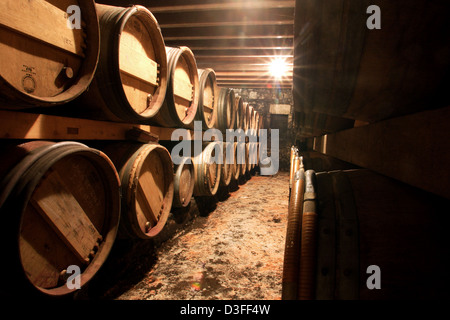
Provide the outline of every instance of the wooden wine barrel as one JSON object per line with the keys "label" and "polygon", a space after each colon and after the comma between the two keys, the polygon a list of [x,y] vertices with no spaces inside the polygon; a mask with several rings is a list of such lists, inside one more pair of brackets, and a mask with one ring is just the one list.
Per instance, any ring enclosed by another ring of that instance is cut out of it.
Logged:
{"label": "wooden wine barrel", "polygon": [[258,169],[260,166],[260,154],[261,150],[260,152],[261,143],[259,142],[257,142],[256,145],[257,146],[256,149],[256,165],[255,165]]}
{"label": "wooden wine barrel", "polygon": [[250,170],[256,169],[255,168],[258,162],[258,143],[256,142],[250,142],[248,143],[249,147],[249,162]]}
{"label": "wooden wine barrel", "polygon": [[247,132],[249,128],[250,122],[250,107],[248,103],[244,101],[243,104],[243,114],[244,112],[243,121],[243,128],[244,132]]}
{"label": "wooden wine barrel", "polygon": [[[99,40],[99,24],[93,0],[66,0],[63,5],[53,5],[50,1],[4,0],[0,1],[0,51],[2,55],[0,62],[0,99],[4,101],[1,106],[14,109],[26,107],[59,105],[73,100],[86,90],[90,84],[96,70],[100,47]],[[80,8],[81,14],[80,28],[70,29],[68,25],[67,12],[69,5],[75,5]]]}
{"label": "wooden wine barrel", "polygon": [[254,108],[253,108],[251,116],[251,128],[253,131],[256,136],[257,125],[258,115],[259,115],[256,109]]}
{"label": "wooden wine barrel", "polygon": [[175,166],[174,183],[174,190],[173,207],[185,207],[189,204],[193,194],[195,181],[194,170],[193,162],[187,163],[188,158],[183,158],[180,164]]}
{"label": "wooden wine barrel", "polygon": [[[294,39],[297,44],[294,49],[296,58],[294,62],[294,103],[296,111],[308,113],[313,112],[356,120],[375,122],[385,119],[435,108],[448,106],[450,101],[448,94],[450,75],[450,27],[447,14],[450,10],[450,3],[446,1],[435,1],[417,0],[412,6],[408,0],[393,1],[383,0],[372,3],[361,1],[349,6],[342,0],[321,5],[303,0],[296,0],[296,6]],[[370,29],[367,25],[373,23],[375,19],[380,21],[380,29]],[[370,8],[371,4],[377,4],[379,16]]]}
{"label": "wooden wine barrel", "polygon": [[234,129],[234,125],[236,117],[235,94],[233,89],[227,88],[220,88],[218,101],[217,108],[217,118],[216,127],[223,133],[225,133],[227,129]]}
{"label": "wooden wine barrel", "polygon": [[[312,296],[317,299],[384,299],[448,299],[450,295],[448,289],[450,282],[448,267],[450,260],[450,249],[448,245],[448,232],[450,201],[397,181],[364,169],[355,170],[323,172],[316,174],[317,241],[312,245],[316,246],[317,264],[313,281],[309,280],[314,284]],[[379,269],[379,281],[375,280],[373,266]],[[372,287],[378,283],[379,289]]]}
{"label": "wooden wine barrel", "polygon": [[193,128],[193,122],[197,112],[199,97],[199,79],[197,66],[195,57],[192,51],[187,47],[182,46],[180,47],[166,47],[168,66],[168,85],[165,100],[159,112],[152,119],[151,123],[167,127],[176,127]]}
{"label": "wooden wine barrel", "polygon": [[251,155],[250,156],[251,148],[251,144],[250,142],[246,142],[245,145],[245,173],[248,174],[250,173],[251,167],[251,161],[250,163]]}
{"label": "wooden wine barrel", "polygon": [[241,175],[242,169],[242,165],[239,160],[238,147],[238,142],[234,142],[233,144],[234,150],[234,161],[232,173],[232,179],[237,181]]}
{"label": "wooden wine barrel", "polygon": [[121,181],[122,197],[122,201],[121,218],[119,228],[119,236],[122,238],[134,238],[149,239],[155,237],[164,227],[171,209],[174,195],[174,177],[172,160],[169,151],[164,147],[155,143],[144,144],[136,143],[119,142],[110,144],[102,148],[102,149],[112,160],[119,172],[119,176]]}
{"label": "wooden wine barrel", "polygon": [[243,129],[244,131],[244,120],[245,116],[244,109],[244,102],[243,98],[239,95],[236,95],[235,100],[236,112],[236,116],[234,129]]}
{"label": "wooden wine barrel", "polygon": [[262,115],[263,114],[258,113],[257,126],[257,137],[261,136],[260,135],[261,130],[264,129],[264,119]]}
{"label": "wooden wine barrel", "polygon": [[[233,176],[233,172],[235,171],[234,166],[234,158],[233,156],[230,160],[228,156],[227,158],[227,152],[228,148],[234,148],[234,143],[230,142],[223,142],[223,157],[222,172],[221,176],[220,185],[224,186],[228,186],[229,185],[231,181]],[[231,151],[228,151],[230,155],[231,155]]]}
{"label": "wooden wine barrel", "polygon": [[99,18],[101,37],[101,48],[97,71],[90,87],[81,97],[72,103],[68,111],[69,115],[121,122],[148,124],[149,119],[153,117],[159,110],[164,100],[167,86],[167,61],[165,47],[160,28],[157,21],[149,10],[142,6],[137,5],[126,8],[100,4],[96,4],[96,8]]}
{"label": "wooden wine barrel", "polygon": [[247,167],[246,160],[247,153],[246,150],[246,143],[242,141],[243,142],[235,142],[236,148],[236,155],[237,159],[240,169],[240,176],[244,176],[246,172]]}
{"label": "wooden wine barrel", "polygon": [[194,190],[194,196],[213,196],[216,194],[219,187],[222,173],[222,164],[216,162],[212,160],[215,158],[216,152],[220,152],[221,149],[219,144],[223,142],[216,141],[218,142],[212,142],[206,143],[201,153],[193,156],[192,159],[194,166],[195,183]]}
{"label": "wooden wine barrel", "polygon": [[73,273],[72,268],[80,268],[80,288],[86,285],[104,263],[115,240],[119,223],[120,207],[120,192],[119,179],[114,165],[104,153],[75,142],[58,142],[32,141],[0,150],[2,159],[8,158],[8,162],[2,162],[0,186],[0,211],[3,225],[6,226],[0,236],[0,245],[5,258],[0,268],[5,275],[1,289],[9,296],[61,296],[73,293],[76,289],[73,282],[67,282],[69,276]]}
{"label": "wooden wine barrel", "polygon": [[252,121],[253,107],[247,103],[246,105],[244,102],[245,115],[245,119],[244,123],[245,127],[245,133],[248,134],[249,134],[250,130],[252,127]]}
{"label": "wooden wine barrel", "polygon": [[203,130],[205,130],[213,128],[215,124],[217,115],[217,109],[218,91],[216,77],[214,70],[210,68],[204,69],[198,69],[199,81],[199,98],[197,112],[195,119],[197,121],[202,121],[202,126]]}

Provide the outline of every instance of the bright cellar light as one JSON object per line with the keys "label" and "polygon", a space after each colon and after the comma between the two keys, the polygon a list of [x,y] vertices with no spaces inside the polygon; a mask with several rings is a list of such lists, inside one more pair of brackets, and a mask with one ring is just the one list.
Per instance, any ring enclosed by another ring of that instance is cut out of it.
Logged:
{"label": "bright cellar light", "polygon": [[280,79],[286,76],[287,70],[288,70],[286,61],[284,59],[280,58],[277,58],[272,60],[269,67],[269,71],[272,77],[273,76],[275,78]]}

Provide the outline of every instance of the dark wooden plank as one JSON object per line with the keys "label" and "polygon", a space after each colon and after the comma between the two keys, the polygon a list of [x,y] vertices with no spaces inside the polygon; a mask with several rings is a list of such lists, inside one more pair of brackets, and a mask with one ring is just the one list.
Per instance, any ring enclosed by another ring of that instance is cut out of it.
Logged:
{"label": "dark wooden plank", "polygon": [[[369,1],[365,0],[352,2],[347,0],[326,1],[297,0],[296,9],[295,35],[296,75],[294,98],[296,111],[315,112],[372,122],[421,111],[434,107],[446,107],[450,101],[448,97],[450,49],[450,27],[446,13],[450,8],[449,1],[430,1],[420,0],[413,3],[403,0],[394,2],[385,0]],[[381,9],[382,27],[378,30],[369,30],[366,26],[366,21],[369,16],[365,11],[369,5],[378,5]],[[303,66],[314,67],[303,71]]]}
{"label": "dark wooden plank", "polygon": [[450,107],[427,111],[350,129],[322,136],[314,148],[317,151],[380,173],[433,193],[450,198],[450,151],[448,147],[450,139],[450,130],[448,130],[448,124],[450,120]]}
{"label": "dark wooden plank", "polygon": [[270,10],[257,8],[250,10],[243,10],[240,8],[230,8],[227,6],[223,6],[221,11],[204,11],[182,12],[161,12],[161,13],[152,11],[160,26],[164,28],[170,25],[174,25],[178,24],[182,25],[191,24],[196,24],[200,22],[208,24],[221,23],[221,24],[242,25],[242,23],[253,23],[259,21],[277,21],[281,22],[285,21],[289,21],[290,25],[294,23],[294,12],[293,8],[274,9]]}
{"label": "dark wooden plank", "polygon": [[[255,39],[247,38],[244,43],[241,39],[220,38],[216,38],[212,37],[207,39],[203,39],[193,40],[184,39],[182,44],[188,47],[192,50],[208,49],[212,49],[216,50],[234,48],[255,48],[286,47],[293,48],[293,37],[287,37],[277,38],[276,35],[269,37],[267,37],[271,35],[266,35],[266,38],[261,38]],[[178,44],[176,40],[170,40],[170,38],[164,38],[166,45],[171,46],[174,44]]]}
{"label": "dark wooden plank", "polygon": [[261,64],[263,63],[258,64],[246,63],[248,64],[236,62],[234,64],[230,62],[226,63],[220,62],[216,63],[197,61],[197,66],[200,68],[213,68],[216,72],[227,71],[238,71],[242,72],[253,71],[268,72],[269,68],[268,64]]}
{"label": "dark wooden plank", "polygon": [[201,3],[195,3],[189,2],[189,4],[184,3],[182,4],[176,4],[168,5],[168,3],[164,2],[165,5],[161,5],[157,6],[155,2],[151,0],[151,5],[149,9],[154,12],[191,12],[216,11],[221,11],[225,9],[244,10],[267,9],[271,10],[281,8],[293,8],[295,5],[295,1],[291,0],[283,0],[281,1],[257,1],[247,2],[243,1],[239,2],[224,2],[216,1],[212,3],[206,3],[206,1],[202,1]]}
{"label": "dark wooden plank", "polygon": [[204,47],[202,48],[190,48],[196,56],[206,55],[227,56],[233,55],[238,56],[243,55],[247,56],[258,55],[264,56],[269,55],[292,56],[294,50],[290,47],[236,47],[224,49],[216,49],[212,47]]}
{"label": "dark wooden plank", "polygon": [[88,259],[90,253],[101,237],[99,233],[86,214],[78,202],[70,192],[68,187],[67,187],[57,171],[52,171],[35,191],[30,201],[33,206],[43,217],[66,244],[81,261]]}
{"label": "dark wooden plank", "polygon": [[188,27],[179,29],[175,28],[162,29],[162,32],[164,39],[168,38],[172,40],[175,39],[182,39],[196,37],[202,37],[207,36],[215,38],[218,37],[235,37],[243,39],[250,37],[264,37],[266,36],[273,37],[286,35],[293,36],[293,29],[292,25],[272,25],[252,26],[250,25],[245,27],[245,33],[242,32],[242,26],[219,26],[203,28],[199,27]]}
{"label": "dark wooden plank", "polygon": [[73,253],[59,238],[55,232],[36,210],[34,209],[32,205],[28,205],[23,214],[20,233],[19,242],[21,261],[23,268],[30,280],[34,285],[46,288],[51,288],[57,286],[60,273],[70,265],[80,265],[85,262],[76,257]]}
{"label": "dark wooden plank", "polygon": [[170,137],[172,133],[175,129],[152,126],[121,123],[57,116],[5,110],[0,110],[0,139],[38,139],[61,140],[128,140],[130,130],[141,130],[155,137],[159,136]]}
{"label": "dark wooden plank", "polygon": [[[239,78],[243,78],[243,79],[247,78],[256,79],[260,79],[265,76],[264,72],[256,71],[239,72],[237,71],[216,71],[215,74],[216,74],[216,78],[220,79],[225,80],[228,78],[234,78],[232,79]],[[292,78],[292,72],[288,72],[288,78]]]}

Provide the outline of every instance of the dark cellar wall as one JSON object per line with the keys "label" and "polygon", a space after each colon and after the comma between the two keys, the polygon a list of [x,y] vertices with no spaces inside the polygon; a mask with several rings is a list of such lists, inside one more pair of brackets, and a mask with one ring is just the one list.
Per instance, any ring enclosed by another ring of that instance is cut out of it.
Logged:
{"label": "dark cellar wall", "polygon": [[[293,112],[293,95],[291,89],[266,88],[258,89],[242,89],[234,89],[236,93],[240,95],[264,117],[264,128],[279,129],[280,136],[279,145],[279,171],[289,171],[290,151],[290,147],[295,141],[295,128],[292,116]],[[287,104],[291,106],[291,111],[290,115],[271,115],[269,112],[271,104]],[[283,117],[286,117],[285,126],[279,125],[284,122]]]}

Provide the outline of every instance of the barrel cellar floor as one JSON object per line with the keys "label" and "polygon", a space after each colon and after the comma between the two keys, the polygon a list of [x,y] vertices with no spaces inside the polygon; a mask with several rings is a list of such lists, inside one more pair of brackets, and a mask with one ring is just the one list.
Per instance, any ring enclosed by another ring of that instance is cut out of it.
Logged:
{"label": "barrel cellar floor", "polygon": [[[208,213],[198,215],[164,242],[155,246],[152,257],[142,260],[126,272],[128,278],[124,277],[103,293],[102,298],[124,300],[164,300],[193,299],[197,300],[236,299],[262,300],[267,299],[281,299],[281,291],[282,271],[288,208],[288,173],[280,173],[274,176],[255,176],[228,194],[227,198],[217,202],[214,209]],[[141,274],[138,280],[136,274]]]}

